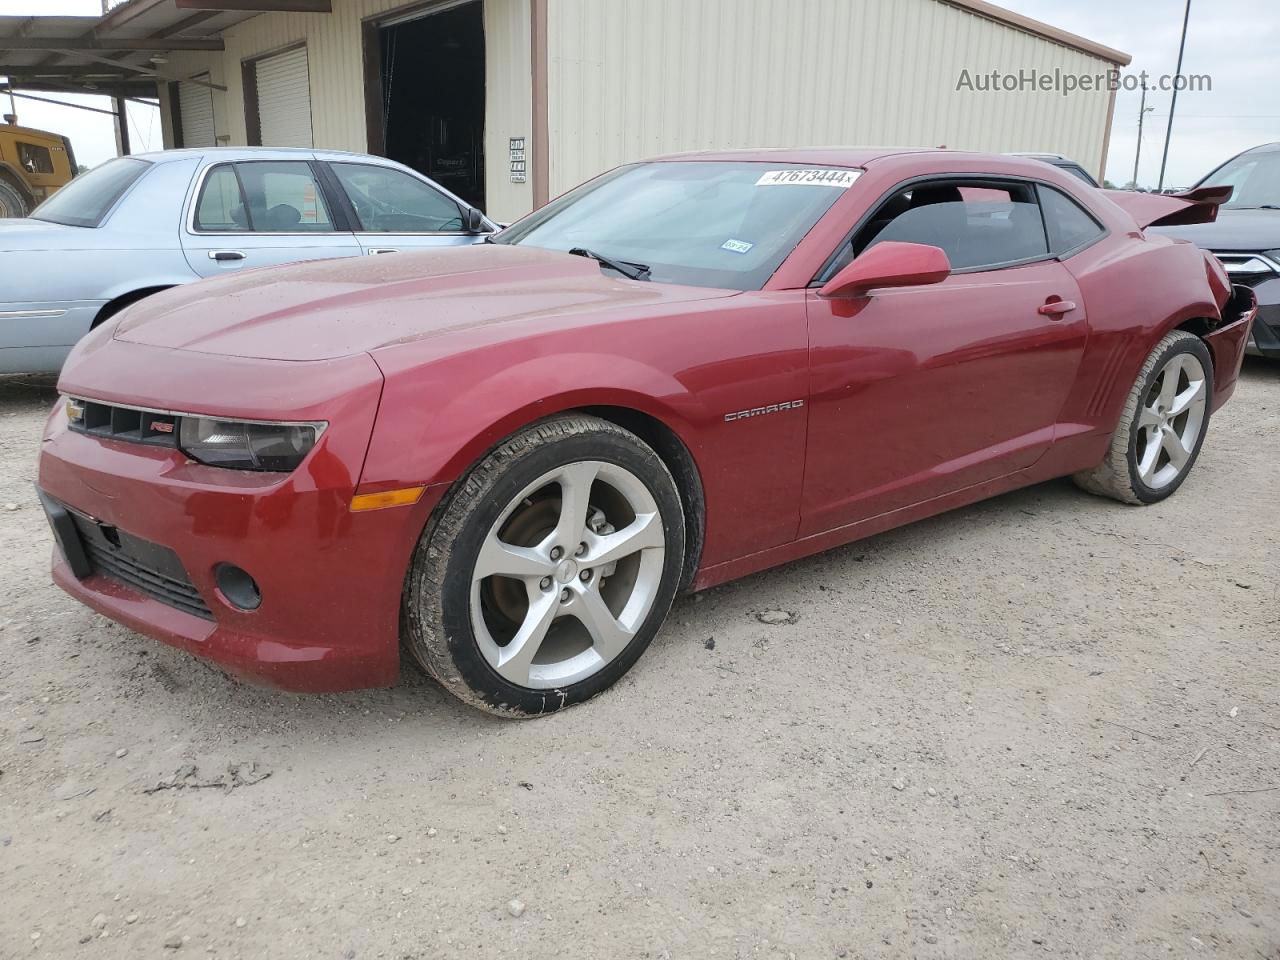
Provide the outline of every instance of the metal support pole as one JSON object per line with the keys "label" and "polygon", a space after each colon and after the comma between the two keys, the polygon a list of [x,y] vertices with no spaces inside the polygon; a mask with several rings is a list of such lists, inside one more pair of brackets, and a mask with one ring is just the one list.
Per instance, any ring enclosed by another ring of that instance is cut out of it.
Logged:
{"label": "metal support pole", "polygon": [[117,152],[118,156],[125,156],[131,153],[128,126],[128,120],[126,110],[126,101],[122,98],[116,97],[112,99],[116,114],[115,127]]}
{"label": "metal support pole", "polygon": [[1139,163],[1142,146],[1142,141],[1145,113],[1153,109],[1146,107],[1146,97],[1148,88],[1144,80],[1142,87],[1142,93],[1140,107],[1133,174],[1131,182],[1138,187]]}
{"label": "metal support pole", "polygon": [[1174,88],[1172,96],[1157,190],[1163,191],[1167,161],[1180,81],[1190,12],[1191,0],[1187,0],[1184,15],[1184,19],[1174,80]]}

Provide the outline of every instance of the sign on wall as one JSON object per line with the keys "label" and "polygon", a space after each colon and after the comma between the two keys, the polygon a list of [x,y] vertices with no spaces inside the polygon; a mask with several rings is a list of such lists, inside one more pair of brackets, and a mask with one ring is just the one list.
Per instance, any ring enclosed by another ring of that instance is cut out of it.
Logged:
{"label": "sign on wall", "polygon": [[526,183],[526,170],[525,137],[510,137],[509,144],[510,178],[513,183]]}

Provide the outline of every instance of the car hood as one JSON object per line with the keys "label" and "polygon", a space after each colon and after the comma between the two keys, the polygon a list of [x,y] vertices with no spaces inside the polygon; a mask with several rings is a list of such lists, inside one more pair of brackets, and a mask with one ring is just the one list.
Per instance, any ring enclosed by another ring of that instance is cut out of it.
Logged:
{"label": "car hood", "polygon": [[1220,251],[1256,252],[1280,249],[1280,210],[1253,210],[1220,208],[1216,221],[1210,223],[1172,227],[1153,227],[1150,231],[1188,240],[1205,249]]}
{"label": "car hood", "polygon": [[251,358],[304,361],[327,360],[425,338],[503,325],[500,336],[516,336],[523,331],[512,327],[602,319],[624,308],[643,309],[734,295],[736,291],[626,280],[606,273],[593,260],[545,249],[497,244],[482,244],[428,251],[311,262],[255,270],[175,288],[142,301],[126,310],[114,332],[115,339],[160,347]]}

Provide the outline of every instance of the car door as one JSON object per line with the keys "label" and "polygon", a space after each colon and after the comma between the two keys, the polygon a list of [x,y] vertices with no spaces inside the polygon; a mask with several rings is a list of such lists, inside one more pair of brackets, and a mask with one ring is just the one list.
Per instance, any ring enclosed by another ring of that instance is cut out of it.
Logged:
{"label": "car door", "polygon": [[475,243],[480,237],[466,230],[467,208],[457,200],[422,178],[397,168],[375,164],[330,160],[326,165],[333,176],[331,183],[341,202],[347,203],[357,239],[365,254],[382,254],[425,248]]}
{"label": "car door", "polygon": [[312,162],[292,160],[242,160],[212,164],[198,177],[183,232],[183,248],[191,268],[205,278],[249,268],[300,261],[360,255],[362,249],[340,214],[325,197]]}
{"label": "car door", "polygon": [[924,501],[1025,468],[1045,453],[1075,377],[1088,332],[1085,306],[1073,277],[1051,254],[1034,185],[1028,183],[948,179],[910,184],[882,202],[818,279],[824,281],[861,251],[886,240],[932,244],[946,250],[954,272],[936,285],[878,290],[859,298],[825,298],[812,286],[808,293],[811,364],[811,394],[801,536],[821,532]]}

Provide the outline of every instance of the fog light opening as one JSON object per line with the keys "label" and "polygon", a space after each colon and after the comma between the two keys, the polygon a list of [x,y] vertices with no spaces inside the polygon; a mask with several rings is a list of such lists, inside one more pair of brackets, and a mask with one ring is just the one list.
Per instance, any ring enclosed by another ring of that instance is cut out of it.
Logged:
{"label": "fog light opening", "polygon": [[237,609],[248,611],[256,610],[261,604],[261,592],[255,580],[244,570],[231,564],[219,564],[214,569],[215,583],[224,600]]}

